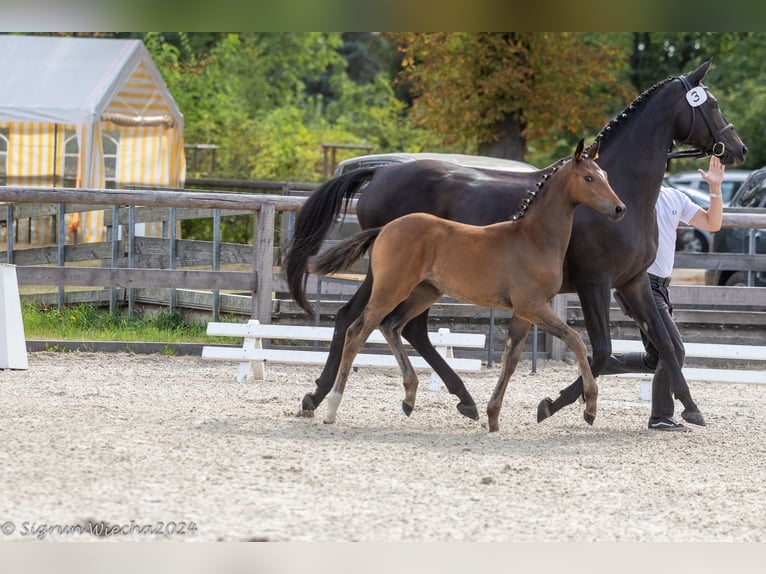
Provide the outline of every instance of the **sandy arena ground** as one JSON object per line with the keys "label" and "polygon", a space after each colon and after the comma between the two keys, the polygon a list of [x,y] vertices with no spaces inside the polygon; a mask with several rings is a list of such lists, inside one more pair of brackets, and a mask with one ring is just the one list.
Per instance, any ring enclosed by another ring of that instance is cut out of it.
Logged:
{"label": "sandy arena ground", "polygon": [[[766,387],[693,383],[692,391],[709,424],[690,433],[659,433],[645,430],[650,404],[639,401],[637,380],[601,378],[598,416],[593,428],[586,425],[576,404],[539,425],[535,420],[536,404],[572,381],[577,368],[566,364],[541,362],[535,375],[523,362],[508,388],[499,433],[488,434],[485,413],[478,423],[459,416],[452,395],[428,391],[428,374],[423,374],[415,413],[408,419],[399,408],[403,394],[398,372],[374,369],[352,374],[335,425],[322,425],[323,404],[314,419],[294,417],[304,393],[313,389],[318,367],[268,366],[266,383],[237,384],[236,365],[185,357],[148,355],[32,352],[27,371],[1,371],[0,540],[96,540],[89,525],[106,538],[125,540],[418,541],[766,541]],[[466,384],[483,412],[498,373],[496,368],[465,376]]]}

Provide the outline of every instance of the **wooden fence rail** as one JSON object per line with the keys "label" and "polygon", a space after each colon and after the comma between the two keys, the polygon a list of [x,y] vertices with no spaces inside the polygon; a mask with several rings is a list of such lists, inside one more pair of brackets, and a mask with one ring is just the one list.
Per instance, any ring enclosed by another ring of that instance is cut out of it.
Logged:
{"label": "wooden fence rail", "polygon": [[[80,189],[68,188],[0,187],[0,219],[6,225],[18,218],[53,215],[97,209],[105,211],[105,221],[113,225],[128,225],[129,238],[120,240],[114,233],[107,243],[46,246],[20,250],[15,248],[10,237],[6,251],[7,261],[16,265],[19,283],[34,285],[58,285],[62,294],[64,286],[87,286],[120,288],[153,287],[245,291],[252,295],[251,318],[266,324],[272,321],[272,293],[283,288],[280,269],[274,267],[279,260],[279,251],[275,247],[275,223],[284,219],[276,215],[298,212],[306,197],[289,194],[291,186],[303,191],[310,190],[313,184],[281,184],[267,181],[268,185],[252,184],[255,190],[270,189],[276,193],[239,193],[208,191]],[[212,242],[178,239],[171,233],[168,238],[133,237],[130,223],[169,221],[205,217],[220,217],[221,210],[227,214],[254,214],[253,243],[245,245],[223,243],[215,236]],[[766,272],[766,255],[676,253],[676,267],[704,269],[738,269]],[[725,208],[722,226],[736,228],[766,228],[766,215],[752,210]],[[764,300],[759,291],[748,290],[744,305],[764,307]],[[250,264],[250,271],[220,271],[220,265],[229,263]],[[102,267],[74,266],[70,263],[100,260]],[[705,295],[706,302],[711,298],[720,303],[727,295],[722,291],[715,295]],[[696,295],[684,292],[683,298],[673,301],[694,303]],[[289,230],[282,228],[280,237],[283,247]],[[176,268],[210,266],[210,270]],[[213,320],[217,320],[217,311],[214,305]],[[350,211],[355,211],[355,202],[351,202]]]}
{"label": "wooden fence rail", "polygon": [[[283,195],[210,192],[199,191],[129,190],[16,187],[0,186],[0,201],[7,202],[4,214],[6,223],[16,218],[15,204],[49,204],[77,206],[80,210],[94,209],[92,206],[111,206],[110,212],[128,205],[128,222],[137,223],[135,206],[169,208],[169,218],[176,221],[178,209],[207,209],[254,213],[253,244],[251,248],[252,272],[234,272],[220,271],[220,241],[216,240],[212,248],[213,269],[209,271],[197,271],[169,269],[138,269],[135,260],[136,245],[150,244],[134,237],[132,224],[128,228],[128,269],[116,267],[120,260],[120,242],[116,234],[112,234],[110,249],[112,268],[100,268],[67,266],[66,251],[75,252],[74,246],[58,245],[55,249],[57,267],[18,266],[17,273],[20,283],[67,286],[151,287],[191,287],[216,290],[223,289],[244,289],[252,293],[252,317],[264,323],[270,322],[274,248],[275,216],[278,212],[298,211],[305,198]],[[9,233],[6,257],[9,263],[17,264],[13,244],[13,234]],[[175,254],[178,244],[173,236],[164,241],[172,258],[172,267],[176,266]],[[83,245],[75,247],[83,253],[94,246]],[[120,224],[126,220],[119,217],[111,217],[112,222]],[[146,217],[155,217],[157,213],[145,212]],[[56,213],[61,215],[66,209],[57,208]]]}

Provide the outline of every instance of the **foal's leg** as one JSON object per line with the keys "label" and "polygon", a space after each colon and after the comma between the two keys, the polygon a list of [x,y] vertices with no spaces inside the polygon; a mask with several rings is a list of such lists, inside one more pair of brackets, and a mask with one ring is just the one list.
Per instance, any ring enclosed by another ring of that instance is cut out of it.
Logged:
{"label": "foal's leg", "polygon": [[316,380],[316,388],[314,392],[305,394],[302,402],[300,414],[304,416],[313,416],[314,411],[331,389],[336,379],[342,355],[348,327],[359,316],[369,301],[372,284],[372,276],[368,273],[358,290],[346,304],[338,311],[335,322],[333,337],[330,346],[327,360],[320,375]]}
{"label": "foal's leg", "polygon": [[332,390],[328,396],[328,406],[324,422],[331,423],[335,421],[337,409],[340,403],[347,379],[350,373],[354,359],[361,350],[371,332],[383,322],[384,318],[406,300],[417,286],[417,280],[402,274],[402,265],[397,261],[388,261],[384,260],[385,264],[376,267],[376,278],[373,285],[368,304],[357,319],[353,321],[346,332],[346,336],[339,368]]}
{"label": "foal's leg", "polygon": [[404,347],[401,337],[401,327],[397,327],[388,317],[380,326],[381,332],[385,337],[402,373],[403,383],[405,391],[405,397],[402,403],[403,412],[408,416],[410,416],[414,407],[417,390],[419,383],[417,375]]}
{"label": "foal's leg", "polygon": [[381,330],[386,338],[396,358],[402,372],[405,391],[405,398],[402,404],[404,413],[409,416],[414,408],[418,385],[418,379],[401,341],[402,330],[405,325],[409,324],[412,318],[418,316],[424,316],[423,311],[428,309],[431,305],[441,297],[442,293],[432,285],[421,283],[412,292],[409,297],[385,318],[381,326]]}
{"label": "foal's leg", "polygon": [[361,350],[370,334],[380,323],[381,315],[371,314],[368,306],[356,320],[351,324],[347,330],[340,363],[334,384],[327,398],[327,409],[323,423],[328,424],[334,423],[336,418],[337,410],[341,401],[347,379],[352,369],[353,361]]}
{"label": "foal's leg", "polygon": [[597,402],[598,388],[588,362],[587,349],[580,335],[557,316],[547,304],[537,305],[534,310],[524,309],[525,316],[533,320],[540,328],[562,340],[573,354],[575,355],[582,378],[585,403],[584,419],[589,424],[593,424],[597,411]]}
{"label": "foal's leg", "polygon": [[463,415],[473,420],[478,420],[479,416],[478,409],[475,402],[461,378],[448,364],[439,352],[432,345],[428,336],[428,310],[422,313],[408,322],[404,327],[402,334],[431,367],[444,383],[448,391],[459,399],[457,410]]}
{"label": "foal's leg", "polygon": [[[611,340],[609,314],[611,293],[608,285],[603,283],[584,285],[578,292],[584,317],[585,326],[588,333],[593,355],[590,364],[592,373],[600,374],[605,367],[611,355]],[[538,423],[549,417],[562,408],[576,401],[583,393],[583,381],[581,375],[570,385],[561,391],[556,399],[545,398],[538,404],[537,419]]]}
{"label": "foal's leg", "polygon": [[508,332],[501,361],[501,371],[496,386],[488,403],[487,409],[489,429],[491,433],[499,430],[498,420],[505,392],[510,378],[518,365],[531,324],[527,321],[514,314],[510,320]]}

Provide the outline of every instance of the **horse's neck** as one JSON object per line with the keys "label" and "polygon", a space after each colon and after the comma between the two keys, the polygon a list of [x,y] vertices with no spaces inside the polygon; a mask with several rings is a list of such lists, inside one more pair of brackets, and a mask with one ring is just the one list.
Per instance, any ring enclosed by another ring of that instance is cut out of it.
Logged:
{"label": "horse's neck", "polygon": [[675,83],[670,81],[637,105],[637,109],[629,113],[627,117],[614,124],[609,134],[604,137],[600,146],[598,163],[606,170],[613,186],[623,201],[630,206],[637,205],[654,206],[665,171],[667,163],[667,153],[677,135],[675,117],[677,101],[674,97]]}

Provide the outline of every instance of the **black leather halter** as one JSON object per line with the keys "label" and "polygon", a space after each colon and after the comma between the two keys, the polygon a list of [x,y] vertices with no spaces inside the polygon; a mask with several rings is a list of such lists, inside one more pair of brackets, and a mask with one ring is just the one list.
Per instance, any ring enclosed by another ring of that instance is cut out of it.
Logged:
{"label": "black leather halter", "polygon": [[[725,152],[725,144],[717,139],[725,132],[734,128],[733,124],[729,123],[717,131],[714,130],[708,111],[704,106],[691,106],[692,119],[689,133],[681,143],[683,144],[687,143],[694,130],[697,109],[699,111],[708,129],[713,137],[714,142],[710,149],[706,150],[702,150],[698,148],[671,152],[668,155],[668,159],[679,158],[700,158],[709,155],[722,156]],[[684,74],[678,77],[683,84],[686,93],[692,89],[692,85]],[[700,87],[706,88],[701,82]]]}

